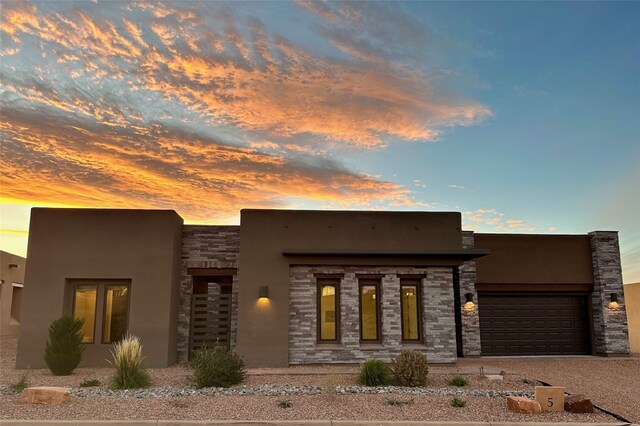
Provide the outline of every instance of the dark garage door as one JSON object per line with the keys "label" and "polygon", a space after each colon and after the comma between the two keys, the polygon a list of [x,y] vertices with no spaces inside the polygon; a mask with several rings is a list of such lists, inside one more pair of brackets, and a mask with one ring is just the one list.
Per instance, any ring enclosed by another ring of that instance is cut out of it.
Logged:
{"label": "dark garage door", "polygon": [[519,294],[509,295],[485,294],[480,293],[478,303],[481,337],[482,355],[566,355],[589,354],[590,350],[587,301],[589,297],[580,295],[523,295]]}

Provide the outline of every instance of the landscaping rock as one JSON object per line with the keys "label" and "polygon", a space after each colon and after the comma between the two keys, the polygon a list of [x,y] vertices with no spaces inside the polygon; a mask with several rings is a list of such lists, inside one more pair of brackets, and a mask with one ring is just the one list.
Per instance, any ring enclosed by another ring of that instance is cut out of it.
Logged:
{"label": "landscaping rock", "polygon": [[517,413],[526,414],[539,414],[542,412],[542,408],[538,402],[534,400],[522,397],[518,397],[509,396],[507,399],[507,405],[509,410]]}
{"label": "landscaping rock", "polygon": [[562,412],[564,409],[564,403],[565,399],[564,395],[565,391],[565,387],[553,386],[535,386],[535,398],[541,406],[543,411]]}
{"label": "landscaping rock", "polygon": [[485,376],[488,380],[493,381],[501,381],[504,379],[503,375],[497,374],[499,375],[487,375]]}
{"label": "landscaping rock", "polygon": [[22,392],[20,401],[23,403],[42,404],[49,404],[56,405],[70,402],[70,391],[68,388],[58,387],[31,387],[26,389]]}
{"label": "landscaping rock", "polygon": [[594,413],[593,403],[584,395],[580,394],[575,395],[570,395],[565,398],[564,407],[565,411],[572,413]]}

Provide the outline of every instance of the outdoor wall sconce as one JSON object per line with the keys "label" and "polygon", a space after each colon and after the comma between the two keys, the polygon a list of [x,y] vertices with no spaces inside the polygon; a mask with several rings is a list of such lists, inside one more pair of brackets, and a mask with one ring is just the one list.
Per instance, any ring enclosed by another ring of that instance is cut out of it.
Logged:
{"label": "outdoor wall sconce", "polygon": [[475,305],[473,299],[473,293],[466,293],[465,295],[465,299],[464,308],[468,310],[472,310],[473,309]]}
{"label": "outdoor wall sconce", "polygon": [[260,286],[259,289],[259,298],[268,298],[268,286]]}
{"label": "outdoor wall sconce", "polygon": [[619,307],[618,294],[616,293],[612,293],[610,296],[610,301],[608,305],[609,308],[611,309],[615,309]]}

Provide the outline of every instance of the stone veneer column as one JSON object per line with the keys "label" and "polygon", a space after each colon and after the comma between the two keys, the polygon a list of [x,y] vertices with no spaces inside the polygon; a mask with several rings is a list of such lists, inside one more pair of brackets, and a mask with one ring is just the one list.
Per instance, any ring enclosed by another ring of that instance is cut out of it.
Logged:
{"label": "stone veneer column", "polygon": [[457,354],[456,345],[453,281],[453,270],[449,267],[434,267],[427,269],[426,277],[423,281],[423,324],[425,332],[425,340],[427,347],[427,357],[430,362],[443,363],[452,363],[456,361]]}
{"label": "stone veneer column", "polygon": [[[239,234],[239,226],[216,226],[184,225],[182,235],[182,256],[179,303],[178,311],[177,362],[186,362],[188,358],[191,312],[192,278],[188,273],[188,268],[237,268],[238,264],[240,232]],[[231,332],[230,341],[231,347],[235,347],[237,316],[237,276],[233,276],[232,293]]]}
{"label": "stone veneer column", "polygon": [[[629,346],[626,311],[623,298],[624,297],[618,237],[618,233],[614,231],[595,231],[590,233],[594,284],[592,299],[596,354],[629,354]],[[618,294],[619,307],[615,308],[608,308],[612,292]]]}
{"label": "stone veneer column", "polygon": [[[466,293],[472,293],[475,304],[474,309],[465,309],[463,305],[461,312],[461,317],[463,348],[463,356],[481,356],[480,323],[479,325],[478,296],[475,286],[476,280],[476,265],[474,260],[465,262],[459,267],[460,301],[464,306]],[[462,245],[464,249],[474,249],[474,231],[462,231]]]}

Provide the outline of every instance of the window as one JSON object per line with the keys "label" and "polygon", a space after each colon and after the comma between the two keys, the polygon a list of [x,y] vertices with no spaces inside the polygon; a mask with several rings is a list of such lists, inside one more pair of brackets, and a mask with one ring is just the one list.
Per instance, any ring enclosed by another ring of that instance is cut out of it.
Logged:
{"label": "window", "polygon": [[380,342],[380,290],[379,292],[380,283],[380,279],[360,279],[359,284],[360,292],[360,337],[361,341],[376,342]]}
{"label": "window", "polygon": [[94,341],[95,326],[97,299],[97,286],[93,285],[76,285],[74,291],[73,314],[74,317],[84,320],[84,323],[81,331],[82,333],[82,343],[93,343]]}
{"label": "window", "polygon": [[[72,291],[72,300],[71,311],[73,316],[85,320],[81,330],[83,343],[91,344],[97,341],[106,344],[118,341],[123,337],[128,328],[130,281],[116,280],[69,280]],[[96,337],[96,330],[101,330],[99,341]]]}
{"label": "window", "polygon": [[318,341],[323,342],[337,342],[339,334],[339,279],[318,279]]}
{"label": "window", "polygon": [[107,285],[105,293],[105,301],[103,327],[102,343],[110,343],[118,341],[123,337],[126,331],[127,327],[128,295],[128,287],[124,285]]}
{"label": "window", "polygon": [[401,304],[402,326],[402,339],[405,341],[421,341],[420,300],[420,279],[401,279]]}

